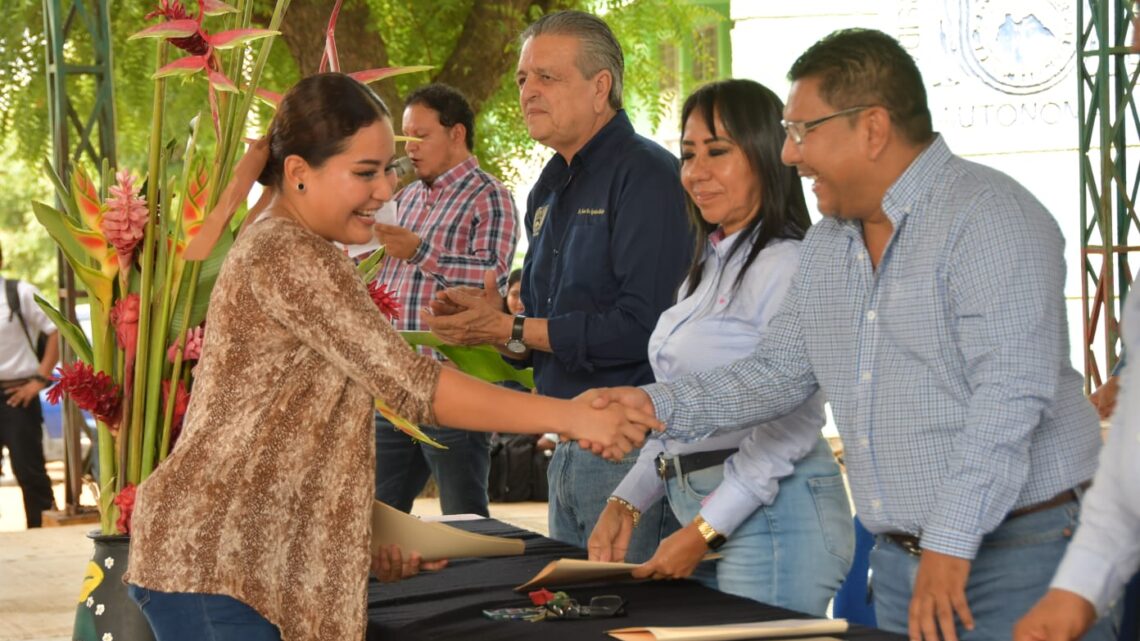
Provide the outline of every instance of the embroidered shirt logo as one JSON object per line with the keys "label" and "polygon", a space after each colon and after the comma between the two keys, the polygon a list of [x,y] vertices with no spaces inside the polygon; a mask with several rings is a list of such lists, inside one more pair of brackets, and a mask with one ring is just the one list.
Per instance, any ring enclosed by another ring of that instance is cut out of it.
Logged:
{"label": "embroidered shirt logo", "polygon": [[577,212],[578,215],[596,216],[605,215],[605,208],[581,208]]}
{"label": "embroidered shirt logo", "polygon": [[550,205],[543,205],[535,211],[532,236],[537,237],[544,223],[550,208]]}

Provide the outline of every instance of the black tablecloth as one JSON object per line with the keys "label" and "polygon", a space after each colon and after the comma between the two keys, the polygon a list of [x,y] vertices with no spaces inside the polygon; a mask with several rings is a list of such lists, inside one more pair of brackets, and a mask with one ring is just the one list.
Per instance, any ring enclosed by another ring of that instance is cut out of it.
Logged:
{"label": "black tablecloth", "polygon": [[[636,583],[593,584],[562,589],[582,603],[599,594],[618,594],[627,600],[627,616],[607,619],[531,622],[519,621],[493,621],[481,615],[484,609],[531,606],[527,595],[513,592],[512,588],[527,581],[550,561],[560,558],[586,558],[582,550],[491,519],[451,523],[457,527],[473,532],[524,539],[526,554],[519,557],[453,560],[446,569],[437,573],[426,573],[395,584],[379,584],[373,580],[369,585],[367,638],[371,641],[480,640],[576,641],[580,639],[612,639],[604,634],[604,630],[633,626],[675,626],[801,618],[806,615],[711,590],[691,581],[659,581]],[[844,637],[853,641],[905,641],[905,637],[855,625]]]}

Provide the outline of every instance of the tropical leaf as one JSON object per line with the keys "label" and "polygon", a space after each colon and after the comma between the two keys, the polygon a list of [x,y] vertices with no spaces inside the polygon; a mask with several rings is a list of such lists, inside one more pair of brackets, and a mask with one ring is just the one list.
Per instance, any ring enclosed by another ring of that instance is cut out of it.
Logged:
{"label": "tropical leaf", "polygon": [[510,381],[518,383],[530,389],[534,388],[533,370],[528,368],[524,370],[517,369],[508,364],[496,349],[488,345],[468,346],[458,346],[445,344],[440,338],[430,332],[416,331],[402,331],[401,334],[408,343],[414,347],[425,346],[438,352],[453,362],[460,370],[469,375],[491,383]]}
{"label": "tropical leaf", "polygon": [[262,101],[275,109],[278,107],[284,95],[282,94],[259,88],[255,90],[255,95],[262,100]]}
{"label": "tropical leaf", "polygon": [[399,430],[416,440],[440,449],[448,449],[447,447],[432,439],[420,430],[418,426],[399,415],[380,399],[375,400],[375,408],[383,417],[389,421]]}
{"label": "tropical leaf", "polygon": [[219,0],[203,0],[200,4],[203,15],[208,16],[214,16],[237,12],[239,10],[226,3]]}
{"label": "tropical leaf", "polygon": [[278,31],[263,29],[249,28],[251,29],[240,29],[230,30],[212,34],[207,34],[205,37],[206,41],[215,48],[222,50],[229,49],[262,38],[275,35],[280,35]]}
{"label": "tropical leaf", "polygon": [[430,70],[435,67],[428,65],[417,65],[412,66],[381,68],[360,71],[349,73],[348,75],[360,82],[365,84],[400,75]]}
{"label": "tropical leaf", "polygon": [[80,360],[94,366],[93,351],[89,340],[81,328],[70,321],[58,310],[37,294],[35,300],[45,314],[49,317]]}
{"label": "tropical leaf", "polygon": [[33,201],[32,206],[35,217],[48,232],[72,264],[83,259],[87,254],[86,250],[70,232],[70,226],[65,224],[68,219],[64,213],[44,203]]}
{"label": "tropical leaf", "polygon": [[[234,240],[234,234],[226,228],[222,233],[207,259],[202,262],[194,298],[191,308],[189,322],[182,324],[182,318],[185,313],[183,301],[179,300],[175,308],[171,322],[171,327],[195,327],[205,319],[210,296],[227,253]],[[191,272],[187,270],[183,275],[179,291],[184,292],[188,291]]]}
{"label": "tropical leaf", "polygon": [[188,37],[198,32],[200,25],[195,19],[182,19],[180,20],[172,20],[153,25],[135,33],[129,36],[127,40],[132,40],[146,38],[181,38]]}
{"label": "tropical leaf", "polygon": [[215,89],[232,93],[237,93],[239,88],[227,77],[223,74],[207,67],[206,71],[209,82]]}
{"label": "tropical leaf", "polygon": [[50,161],[44,158],[43,165],[44,172],[52,183],[57,195],[58,201],[62,203],[66,209],[66,213],[72,220],[79,221],[80,217],[70,193],[60,176],[56,172]]}
{"label": "tropical leaf", "polygon": [[357,270],[362,279],[366,283],[371,283],[376,277],[380,269],[380,263],[386,252],[385,247],[380,247],[357,265]]}
{"label": "tropical leaf", "polygon": [[162,67],[152,75],[152,79],[181,75],[186,76],[199,72],[208,68],[208,57],[204,56],[187,56],[176,60]]}

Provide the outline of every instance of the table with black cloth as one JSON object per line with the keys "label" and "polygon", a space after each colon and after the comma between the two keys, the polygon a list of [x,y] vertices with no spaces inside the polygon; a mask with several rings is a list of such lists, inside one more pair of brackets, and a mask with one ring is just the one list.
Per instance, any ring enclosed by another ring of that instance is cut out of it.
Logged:
{"label": "table with black cloth", "polygon": [[[448,523],[470,532],[524,539],[527,548],[523,556],[482,559],[456,559],[442,571],[423,574],[397,583],[381,584],[374,580],[369,584],[367,640],[374,641],[479,640],[575,641],[583,639],[610,639],[603,631],[620,627],[704,625],[807,617],[802,614],[712,590],[690,580],[630,583],[592,584],[560,588],[582,603],[588,603],[592,596],[617,593],[627,601],[626,617],[532,622],[520,621],[493,621],[482,615],[484,609],[531,606],[527,594],[514,592],[512,588],[527,581],[551,561],[561,558],[586,558],[583,550],[492,519]],[[842,638],[854,641],[904,641],[907,637],[854,625]]]}

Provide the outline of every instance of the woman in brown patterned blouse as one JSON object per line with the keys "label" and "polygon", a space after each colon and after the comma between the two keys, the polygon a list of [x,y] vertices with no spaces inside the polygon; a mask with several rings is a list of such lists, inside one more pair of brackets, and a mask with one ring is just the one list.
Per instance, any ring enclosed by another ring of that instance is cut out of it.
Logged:
{"label": "woman in brown patterned blouse", "polygon": [[[259,180],[276,191],[266,216],[238,236],[223,266],[210,301],[207,337],[183,434],[171,457],[140,487],[133,522],[129,584],[160,641],[199,639],[359,640],[364,637],[374,459],[373,398],[380,398],[412,421],[485,431],[556,432],[606,446],[610,455],[639,445],[652,419],[614,405],[609,410],[512,391],[477,381],[409,350],[370,299],[351,261],[332,242],[363,243],[372,236],[373,212],[394,195],[394,137],[388,109],[371,90],[342,74],[321,74],[304,79],[286,95],[269,129],[269,159]],[[419,571],[419,558],[400,559],[398,554],[379,559],[374,566],[390,581]]]}

